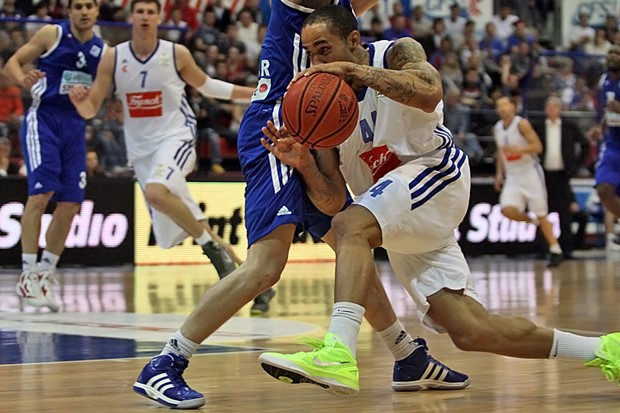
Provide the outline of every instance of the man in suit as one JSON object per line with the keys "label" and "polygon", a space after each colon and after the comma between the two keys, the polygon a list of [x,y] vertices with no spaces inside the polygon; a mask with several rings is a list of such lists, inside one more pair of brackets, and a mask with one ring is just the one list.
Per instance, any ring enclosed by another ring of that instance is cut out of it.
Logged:
{"label": "man in suit", "polygon": [[549,211],[558,211],[560,218],[560,225],[561,233],[559,240],[565,258],[570,258],[574,247],[573,235],[571,228],[571,214],[570,205],[573,199],[572,190],[570,186],[570,179],[584,162],[589,150],[589,143],[584,134],[575,122],[568,119],[562,119],[562,101],[556,97],[548,97],[545,106],[546,119],[533,123],[534,128],[541,139],[543,150],[541,157],[542,164],[544,169],[548,195]]}

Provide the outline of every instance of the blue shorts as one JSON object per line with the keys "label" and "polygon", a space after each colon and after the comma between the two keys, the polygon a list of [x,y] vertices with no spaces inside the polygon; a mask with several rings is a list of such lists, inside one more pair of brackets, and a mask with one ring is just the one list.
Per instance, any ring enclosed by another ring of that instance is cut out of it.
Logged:
{"label": "blue shorts", "polygon": [[615,189],[616,195],[620,196],[620,151],[611,148],[608,146],[601,154],[601,158],[596,168],[595,175],[595,186],[605,183],[612,185]]}
{"label": "blue shorts", "polygon": [[245,219],[249,246],[270,233],[280,226],[287,224],[296,224],[299,232],[306,230],[316,242],[329,231],[332,217],[321,213],[307,197],[302,179],[293,169],[283,164],[261,145],[260,139],[265,136],[260,129],[267,125],[267,121],[280,117],[280,106],[274,104],[252,103],[244,115],[239,132],[238,147],[241,166],[246,181],[245,204]]}
{"label": "blue shorts", "polygon": [[35,110],[29,110],[22,124],[21,133],[21,142],[27,167],[28,189],[28,194],[32,195],[53,192],[52,200],[60,202],[83,202],[86,183],[86,172],[85,121],[80,118],[71,117],[39,107]]}

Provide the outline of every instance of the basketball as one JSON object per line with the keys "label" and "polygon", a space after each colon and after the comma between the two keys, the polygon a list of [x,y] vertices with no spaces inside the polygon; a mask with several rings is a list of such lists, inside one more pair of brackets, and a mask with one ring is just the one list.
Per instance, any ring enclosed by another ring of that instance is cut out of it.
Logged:
{"label": "basketball", "polygon": [[356,95],[349,85],[338,76],[327,73],[317,72],[306,77],[302,77],[291,86],[284,97],[282,107],[282,115],[284,124],[291,135],[295,140],[303,145],[312,149],[327,149],[336,147],[346,140],[353,132],[358,122],[359,109]]}

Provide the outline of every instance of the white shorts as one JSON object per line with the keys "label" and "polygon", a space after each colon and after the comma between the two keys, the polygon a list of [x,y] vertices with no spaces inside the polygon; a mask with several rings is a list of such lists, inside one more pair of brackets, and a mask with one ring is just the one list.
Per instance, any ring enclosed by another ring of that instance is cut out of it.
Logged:
{"label": "white shorts", "polygon": [[382,247],[387,250],[393,269],[416,303],[419,316],[425,326],[435,331],[443,331],[426,316],[429,306],[426,298],[444,288],[460,291],[477,299],[468,265],[455,238],[455,230],[463,219],[468,208],[470,188],[470,171],[467,159],[461,150],[451,148],[408,162],[387,174],[365,193],[355,200],[355,204],[363,206],[371,212],[377,220],[382,230]]}
{"label": "white shorts", "polygon": [[546,185],[543,170],[539,163],[535,165],[526,167],[517,172],[512,172],[506,175],[505,181],[500,196],[500,204],[502,208],[510,207],[514,207],[521,211],[525,211],[527,209],[539,217],[545,217],[548,213],[548,206]]}
{"label": "white shorts", "polygon": [[[136,176],[143,190],[150,183],[160,183],[167,187],[172,193],[180,198],[188,207],[197,220],[207,219],[190,194],[185,177],[193,170],[196,159],[196,155],[193,138],[185,137],[183,139],[177,138],[169,140],[159,147],[151,156],[138,159],[132,162]],[[190,235],[167,216],[149,206],[149,212],[151,216],[155,238],[159,246],[166,249],[179,244]]]}

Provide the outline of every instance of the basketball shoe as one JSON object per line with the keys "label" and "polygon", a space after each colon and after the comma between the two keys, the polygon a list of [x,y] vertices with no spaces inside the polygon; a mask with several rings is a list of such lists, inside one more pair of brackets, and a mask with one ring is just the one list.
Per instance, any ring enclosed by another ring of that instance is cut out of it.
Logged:
{"label": "basketball shoe", "polygon": [[271,288],[256,297],[250,311],[251,315],[261,315],[269,311],[270,307],[270,302],[277,292]]}
{"label": "basketball shoe", "polygon": [[218,273],[219,279],[223,278],[235,270],[236,264],[225,248],[220,245],[213,239],[202,245],[203,254],[207,256],[210,260]]}
{"label": "basketball shoe", "polygon": [[187,359],[182,356],[171,353],[153,357],[143,369],[133,386],[133,390],[140,395],[152,399],[165,406],[177,409],[194,409],[205,405],[205,399],[203,395],[193,390],[187,385],[182,376],[189,363]]}
{"label": "basketball shoe", "polygon": [[451,369],[435,359],[428,352],[428,348],[425,340],[419,337],[413,340],[417,346],[413,352],[403,360],[396,361],[394,366],[393,375],[392,389],[396,391],[414,391],[426,389],[463,389],[469,385],[470,381],[468,376]]}
{"label": "basketball shoe", "polygon": [[359,375],[357,363],[351,351],[341,338],[334,334],[328,332],[323,342],[310,338],[303,338],[299,341],[310,346],[315,350],[308,352],[299,352],[291,355],[270,352],[261,354],[259,360],[263,369],[271,376],[285,383],[292,384],[307,383],[317,385],[334,395],[343,396],[351,396],[359,393]]}
{"label": "basketball shoe", "polygon": [[593,360],[586,363],[585,365],[589,367],[599,367],[605,376],[609,381],[613,381],[620,385],[620,333],[613,333],[601,337],[601,340],[595,351],[596,358]]}
{"label": "basketball shoe", "polygon": [[54,276],[54,270],[37,271],[36,268],[22,272],[16,288],[17,294],[24,300],[25,304],[36,307],[42,307],[46,306],[53,312],[58,312],[60,308],[60,304],[57,300],[53,291],[53,285],[59,284]]}
{"label": "basketball shoe", "polygon": [[24,270],[21,274],[18,282],[16,286],[16,293],[26,305],[37,307],[42,307],[46,306],[46,301],[41,289],[39,281],[39,276],[36,267],[28,270]]}

